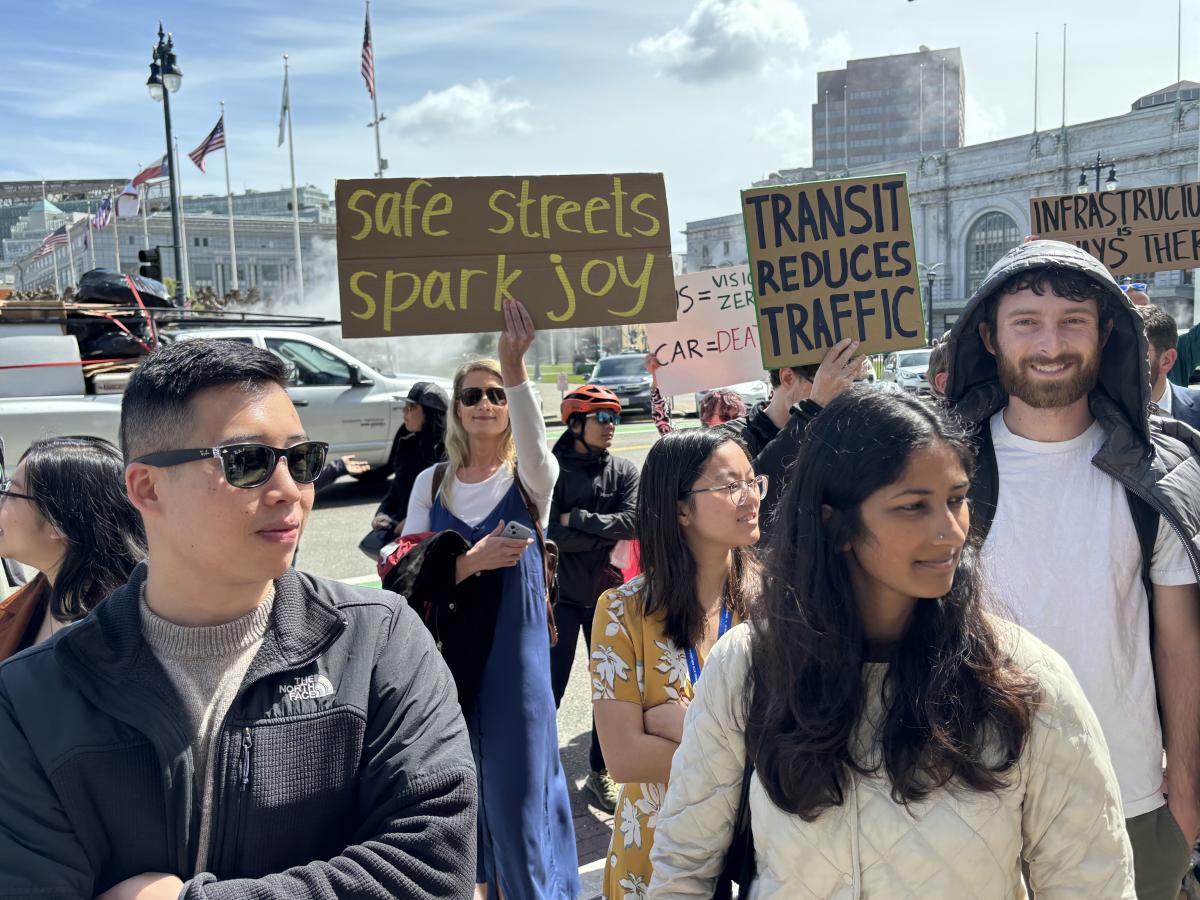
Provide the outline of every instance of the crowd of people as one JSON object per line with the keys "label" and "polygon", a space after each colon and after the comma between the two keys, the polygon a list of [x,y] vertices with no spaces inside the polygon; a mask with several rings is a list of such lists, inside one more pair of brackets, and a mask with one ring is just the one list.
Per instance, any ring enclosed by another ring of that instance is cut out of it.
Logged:
{"label": "crowd of people", "polygon": [[1001,258],[929,359],[929,399],[860,386],[864,362],[854,341],[836,344],[820,364],[772,371],[772,398],[748,410],[736,395],[709,393],[697,428],[676,430],[656,395],[658,438],[640,470],[611,450],[622,410],[612,391],[588,384],[568,391],[560,410],[564,430],[553,445],[524,361],[535,327],[522,304],[506,300],[497,360],[475,360],[457,371],[450,396],[426,382],[410,391],[391,484],[372,524],[385,590],[355,587],[305,574],[292,566],[317,485],[356,464],[327,461],[327,446],[305,431],[286,391],[287,369],[269,352],[234,342],[194,340],[157,350],[135,371],[123,400],[120,448],[90,437],[39,441],[0,484],[0,555],[39,572],[0,607],[0,895],[124,900],[323,897],[576,898],[581,891],[569,794],[555,722],[583,636],[594,712],[586,792],[615,818],[604,870],[604,898],[730,897],[731,882],[751,897],[1084,897],[1175,900],[1200,829],[1200,407],[1186,383],[1195,352],[1168,315],[1073,245],[1032,239]]}

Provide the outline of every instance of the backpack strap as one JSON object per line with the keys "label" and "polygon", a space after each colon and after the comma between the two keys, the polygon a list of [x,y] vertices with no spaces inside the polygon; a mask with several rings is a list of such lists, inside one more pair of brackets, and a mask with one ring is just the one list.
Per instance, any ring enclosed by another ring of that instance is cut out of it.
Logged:
{"label": "backpack strap", "polygon": [[513,474],[515,484],[533,524],[543,564],[543,581],[546,598],[550,645],[555,646],[558,641],[558,632],[555,619],[552,592],[554,577],[552,569],[556,568],[557,548],[553,549],[554,560],[551,559],[551,554],[537,507],[522,482],[516,465],[514,465]]}
{"label": "backpack strap", "polygon": [[1153,587],[1150,574],[1158,532],[1160,516],[1149,504],[1127,488],[1125,491],[1138,540],[1141,552],[1141,571],[1151,614],[1151,634],[1153,634]]}
{"label": "backpack strap", "polygon": [[977,466],[969,492],[971,503],[971,527],[978,533],[980,544],[985,540],[993,523],[998,501],[999,487],[999,477],[994,444],[991,435],[990,421],[986,420],[978,427],[975,440]]}
{"label": "backpack strap", "polygon": [[431,507],[436,500],[443,482],[449,466],[449,462],[442,462],[435,465],[432,481],[431,500]]}

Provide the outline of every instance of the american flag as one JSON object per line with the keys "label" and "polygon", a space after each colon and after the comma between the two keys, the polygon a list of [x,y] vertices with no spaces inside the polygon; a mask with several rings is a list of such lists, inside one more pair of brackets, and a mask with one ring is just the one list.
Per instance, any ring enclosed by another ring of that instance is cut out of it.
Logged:
{"label": "american flag", "polygon": [[40,258],[51,253],[56,246],[65,246],[68,241],[66,224],[46,235],[33,258]]}
{"label": "american flag", "polygon": [[112,205],[110,197],[105,199],[91,220],[91,225],[93,229],[100,230],[104,229],[110,224],[112,217]]}
{"label": "american flag", "polygon": [[209,134],[193,152],[188,155],[201,171],[205,173],[204,160],[206,154],[225,147],[225,134],[223,113],[217,123]]}
{"label": "american flag", "polygon": [[165,178],[169,176],[169,164],[167,156],[165,154],[158,162],[153,164],[145,169],[133,178],[132,183],[135,187],[150,181]]}
{"label": "american flag", "polygon": [[369,14],[365,21],[361,63],[361,72],[366,84],[368,92],[373,100],[375,96],[375,76]]}

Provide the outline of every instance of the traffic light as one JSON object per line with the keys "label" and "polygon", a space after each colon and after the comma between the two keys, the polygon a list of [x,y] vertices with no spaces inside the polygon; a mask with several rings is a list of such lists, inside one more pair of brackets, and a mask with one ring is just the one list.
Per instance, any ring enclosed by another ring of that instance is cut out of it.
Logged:
{"label": "traffic light", "polygon": [[143,277],[162,282],[161,257],[159,247],[153,249],[146,249],[139,251],[138,256],[139,262],[143,264],[139,267],[139,274]]}

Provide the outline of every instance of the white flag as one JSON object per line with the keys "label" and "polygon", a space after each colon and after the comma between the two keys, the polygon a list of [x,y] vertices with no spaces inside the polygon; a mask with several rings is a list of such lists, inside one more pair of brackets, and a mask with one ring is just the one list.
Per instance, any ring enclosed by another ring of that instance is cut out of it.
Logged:
{"label": "white flag", "polygon": [[116,214],[118,218],[125,218],[136,217],[139,213],[139,193],[137,188],[130,182],[122,191],[116,200]]}
{"label": "white flag", "polygon": [[285,134],[285,122],[286,118],[289,113],[289,99],[288,76],[285,71],[285,77],[282,97],[278,141],[277,146],[282,146]]}

